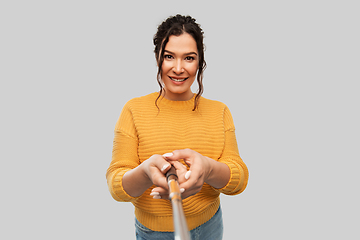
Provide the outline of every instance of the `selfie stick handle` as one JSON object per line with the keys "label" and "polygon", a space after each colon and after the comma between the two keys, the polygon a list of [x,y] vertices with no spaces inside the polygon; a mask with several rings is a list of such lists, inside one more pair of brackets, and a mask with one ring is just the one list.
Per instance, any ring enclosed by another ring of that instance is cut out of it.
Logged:
{"label": "selfie stick handle", "polygon": [[171,166],[171,169],[166,173],[166,177],[168,182],[169,190],[169,197],[171,201],[173,214],[175,240],[191,240],[185,216],[182,205],[182,200],[179,185],[177,180],[178,178],[174,166]]}

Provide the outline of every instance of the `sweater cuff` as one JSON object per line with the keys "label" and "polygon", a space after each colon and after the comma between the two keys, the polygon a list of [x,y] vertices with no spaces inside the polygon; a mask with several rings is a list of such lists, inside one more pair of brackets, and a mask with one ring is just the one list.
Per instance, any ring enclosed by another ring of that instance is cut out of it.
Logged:
{"label": "sweater cuff", "polygon": [[123,177],[125,173],[132,169],[122,169],[119,171],[115,172],[111,175],[108,178],[108,184],[110,192],[113,198],[117,201],[126,202],[130,202],[134,201],[139,198],[137,197],[138,198],[133,197],[126,193],[126,192],[123,187],[122,182]]}
{"label": "sweater cuff", "polygon": [[218,191],[224,194],[229,195],[233,195],[238,194],[243,190],[244,178],[244,172],[241,166],[238,164],[231,162],[225,162],[225,164],[227,164],[230,170],[230,177],[229,181],[226,186],[220,189],[215,189]]}

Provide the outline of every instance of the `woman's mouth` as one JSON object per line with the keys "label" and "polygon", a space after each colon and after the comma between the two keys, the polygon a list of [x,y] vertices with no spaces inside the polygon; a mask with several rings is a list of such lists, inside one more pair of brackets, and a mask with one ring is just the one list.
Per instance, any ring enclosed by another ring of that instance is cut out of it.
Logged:
{"label": "woman's mouth", "polygon": [[188,79],[189,78],[176,78],[168,77],[173,81],[178,82],[182,82]]}

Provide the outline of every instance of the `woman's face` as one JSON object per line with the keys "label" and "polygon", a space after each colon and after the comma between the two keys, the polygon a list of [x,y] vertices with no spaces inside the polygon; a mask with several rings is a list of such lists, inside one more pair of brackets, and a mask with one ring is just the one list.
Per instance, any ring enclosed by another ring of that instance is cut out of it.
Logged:
{"label": "woman's face", "polygon": [[162,75],[161,77],[164,84],[165,92],[165,98],[176,101],[185,101],[190,99],[194,96],[191,90],[191,85],[192,85],[196,77],[199,62],[198,57],[197,45],[195,41],[192,36],[187,33],[184,33],[178,36],[173,35],[169,37],[169,40],[165,47],[164,53],[164,60],[162,64]]}

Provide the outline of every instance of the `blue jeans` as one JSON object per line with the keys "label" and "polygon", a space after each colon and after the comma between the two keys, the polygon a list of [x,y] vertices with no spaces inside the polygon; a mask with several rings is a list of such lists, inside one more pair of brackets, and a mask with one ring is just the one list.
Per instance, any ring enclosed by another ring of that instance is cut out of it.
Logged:
{"label": "blue jeans", "polygon": [[[216,213],[210,220],[196,228],[190,231],[191,240],[221,240],[223,235],[223,229],[222,212],[220,206]],[[136,238],[138,240],[174,240],[174,232],[165,232],[153,231],[149,229],[144,226],[135,218],[135,222]]]}

